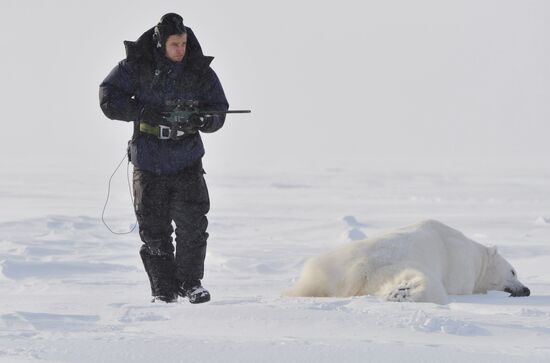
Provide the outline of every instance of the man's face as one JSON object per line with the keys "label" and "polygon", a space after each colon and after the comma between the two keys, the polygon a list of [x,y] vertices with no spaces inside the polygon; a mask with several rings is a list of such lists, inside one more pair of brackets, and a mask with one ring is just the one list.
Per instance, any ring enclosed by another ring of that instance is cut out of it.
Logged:
{"label": "man's face", "polygon": [[183,33],[185,34],[170,35],[167,40],[165,45],[166,53],[166,57],[170,60],[174,62],[180,62],[183,60],[186,50],[187,38],[187,34]]}

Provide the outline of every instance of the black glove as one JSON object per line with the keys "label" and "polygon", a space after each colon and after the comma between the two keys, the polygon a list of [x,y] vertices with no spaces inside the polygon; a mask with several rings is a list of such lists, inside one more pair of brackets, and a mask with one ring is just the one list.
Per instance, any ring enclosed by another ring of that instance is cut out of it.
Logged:
{"label": "black glove", "polygon": [[140,113],[139,121],[148,124],[152,126],[157,126],[166,122],[165,113],[161,112],[157,107],[147,105],[143,107]]}
{"label": "black glove", "polygon": [[189,126],[198,130],[199,129],[204,126],[205,122],[205,117],[199,114],[193,113],[195,114],[191,114],[188,119]]}
{"label": "black glove", "polygon": [[211,126],[214,117],[218,117],[215,115],[209,115],[191,114],[188,120],[189,125],[193,128],[197,130],[202,130],[200,131],[207,129]]}

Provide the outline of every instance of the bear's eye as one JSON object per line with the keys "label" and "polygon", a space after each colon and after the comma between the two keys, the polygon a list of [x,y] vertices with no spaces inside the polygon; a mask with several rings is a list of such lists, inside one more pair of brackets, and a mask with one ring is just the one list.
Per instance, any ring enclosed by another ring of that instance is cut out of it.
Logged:
{"label": "bear's eye", "polygon": [[513,270],[511,271],[513,276],[516,276],[516,272]]}

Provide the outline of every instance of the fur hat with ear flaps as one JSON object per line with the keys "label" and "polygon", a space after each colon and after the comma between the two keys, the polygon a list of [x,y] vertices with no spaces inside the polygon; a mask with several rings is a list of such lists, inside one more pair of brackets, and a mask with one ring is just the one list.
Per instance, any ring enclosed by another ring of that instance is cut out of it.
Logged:
{"label": "fur hat with ear flaps", "polygon": [[[124,41],[126,53],[126,57],[128,61],[136,61],[140,63],[153,63],[155,57],[154,53],[164,53],[166,40],[170,35],[187,33],[187,50],[186,52],[187,64],[198,69],[205,69],[212,62],[213,57],[204,56],[200,44],[191,28],[184,26],[182,17],[174,13],[170,13],[163,16],[158,24],[144,33],[135,41]],[[159,39],[161,44],[160,48],[157,47]]]}
{"label": "fur hat with ear flaps", "polygon": [[159,22],[154,28],[153,39],[157,48],[164,48],[166,42],[169,36],[183,34],[187,32],[185,25],[184,27],[183,19],[181,16],[175,13],[170,13],[163,15]]}

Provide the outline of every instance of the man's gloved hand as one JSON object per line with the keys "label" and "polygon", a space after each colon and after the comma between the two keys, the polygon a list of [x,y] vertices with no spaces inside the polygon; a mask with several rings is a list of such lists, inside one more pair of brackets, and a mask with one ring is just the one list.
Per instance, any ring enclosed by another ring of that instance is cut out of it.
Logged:
{"label": "man's gloved hand", "polygon": [[165,115],[159,108],[152,106],[147,105],[142,108],[140,114],[139,121],[148,124],[152,126],[157,126],[162,123],[166,122]]}
{"label": "man's gloved hand", "polygon": [[189,126],[198,130],[199,129],[204,126],[206,117],[199,114],[193,113],[195,114],[191,114],[188,119]]}
{"label": "man's gloved hand", "polygon": [[188,120],[190,127],[195,129],[197,130],[201,130],[208,129],[209,127],[212,123],[214,117],[217,117],[213,115],[209,115],[191,114]]}

